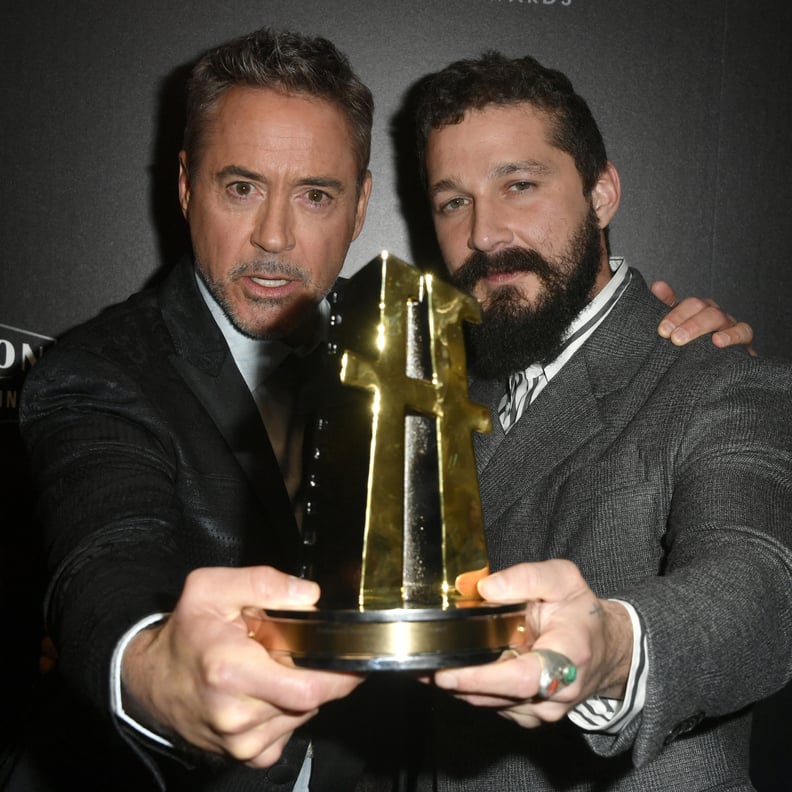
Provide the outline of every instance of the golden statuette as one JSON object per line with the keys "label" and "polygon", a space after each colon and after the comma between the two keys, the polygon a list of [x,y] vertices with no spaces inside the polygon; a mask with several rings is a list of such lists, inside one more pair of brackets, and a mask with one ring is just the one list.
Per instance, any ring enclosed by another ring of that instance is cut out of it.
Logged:
{"label": "golden statuette", "polygon": [[463,323],[480,321],[479,303],[443,281],[384,252],[333,294],[327,361],[320,376],[318,416],[306,470],[307,495],[303,520],[306,575],[318,581],[323,594],[316,608],[302,611],[246,609],[244,616],[253,636],[272,652],[288,652],[299,665],[346,670],[404,669],[419,670],[494,660],[504,649],[525,645],[525,603],[493,604],[480,600],[475,584],[489,569],[471,433],[491,431],[490,410],[468,399]]}

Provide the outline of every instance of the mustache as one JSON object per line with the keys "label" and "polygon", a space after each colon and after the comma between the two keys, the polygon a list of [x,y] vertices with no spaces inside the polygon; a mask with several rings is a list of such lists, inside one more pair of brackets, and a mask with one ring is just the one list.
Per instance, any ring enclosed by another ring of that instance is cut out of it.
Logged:
{"label": "mustache", "polygon": [[514,247],[501,250],[493,254],[488,254],[481,251],[474,251],[450,277],[453,284],[462,291],[471,293],[479,280],[492,275],[514,272],[528,272],[536,274],[540,279],[548,283],[553,282],[557,279],[558,274],[554,267],[540,254],[533,250]]}
{"label": "mustache", "polygon": [[251,277],[268,278],[279,275],[295,280],[307,282],[306,274],[303,269],[292,263],[269,259],[256,259],[252,261],[236,263],[229,273],[229,278],[234,279],[242,277]]}

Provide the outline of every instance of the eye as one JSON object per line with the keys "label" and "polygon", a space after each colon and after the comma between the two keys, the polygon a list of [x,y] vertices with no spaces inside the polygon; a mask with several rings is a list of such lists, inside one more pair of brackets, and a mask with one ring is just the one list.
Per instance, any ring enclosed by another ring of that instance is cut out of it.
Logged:
{"label": "eye", "polygon": [[227,188],[235,198],[242,198],[242,199],[250,197],[255,192],[255,186],[249,182],[235,182],[230,184]]}
{"label": "eye", "polygon": [[452,213],[464,207],[468,204],[468,200],[462,197],[455,197],[438,206],[438,212],[444,214]]}
{"label": "eye", "polygon": [[323,205],[329,203],[332,199],[330,195],[321,189],[315,188],[311,188],[304,194],[308,202],[315,205]]}
{"label": "eye", "polygon": [[511,191],[520,192],[528,191],[536,187],[536,183],[529,181],[519,181],[510,185],[509,188]]}

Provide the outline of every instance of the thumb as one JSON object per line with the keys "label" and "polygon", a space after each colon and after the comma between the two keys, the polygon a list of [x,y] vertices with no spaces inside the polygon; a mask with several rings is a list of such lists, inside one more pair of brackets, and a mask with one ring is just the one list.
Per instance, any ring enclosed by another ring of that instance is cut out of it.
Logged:
{"label": "thumb", "polygon": [[499,602],[514,600],[527,600],[560,601],[580,593],[588,587],[576,565],[560,558],[547,561],[534,563],[524,563],[502,570],[479,581],[478,588],[482,597],[488,600]]}
{"label": "thumb", "polygon": [[307,606],[315,603],[320,593],[318,584],[289,575],[271,567],[257,566],[237,568],[210,567],[194,570],[187,577],[181,599],[183,604],[212,610],[234,618],[245,605],[266,608],[276,608],[288,606]]}

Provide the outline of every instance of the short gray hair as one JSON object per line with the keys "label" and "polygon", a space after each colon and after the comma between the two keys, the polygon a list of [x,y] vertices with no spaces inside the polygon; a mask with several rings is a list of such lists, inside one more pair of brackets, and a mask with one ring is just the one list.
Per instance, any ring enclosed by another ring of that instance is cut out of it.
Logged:
{"label": "short gray hair", "polygon": [[334,104],[342,111],[348,123],[358,169],[358,185],[362,184],[370,159],[373,100],[371,92],[353,71],[347,57],[325,38],[307,36],[293,32],[274,32],[268,28],[261,29],[237,38],[206,52],[194,66],[187,84],[186,121],[183,146],[193,164],[198,162],[207,119],[224,93],[234,86],[270,88],[289,94],[305,95],[322,99]]}

